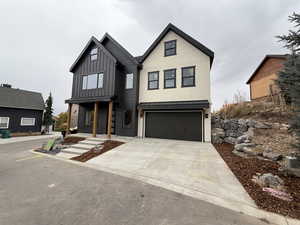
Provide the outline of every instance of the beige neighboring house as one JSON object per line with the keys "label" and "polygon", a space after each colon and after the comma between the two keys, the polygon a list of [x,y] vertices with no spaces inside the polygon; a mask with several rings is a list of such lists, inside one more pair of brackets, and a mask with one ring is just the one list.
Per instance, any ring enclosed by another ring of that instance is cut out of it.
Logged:
{"label": "beige neighboring house", "polygon": [[283,67],[283,63],[284,63],[286,59],[286,55],[266,55],[265,57],[256,69],[247,82],[247,83],[250,87],[250,99],[253,100],[263,100],[270,96],[270,94],[277,95],[279,91],[274,82],[277,78],[277,74]]}
{"label": "beige neighboring house", "polygon": [[200,140],[206,142],[211,142],[211,87],[210,71],[213,60],[214,53],[203,45],[173,25],[169,25],[158,37],[146,52],[141,61],[143,66],[140,72],[139,91],[139,107],[138,136],[143,137],[163,137],[169,139]]}

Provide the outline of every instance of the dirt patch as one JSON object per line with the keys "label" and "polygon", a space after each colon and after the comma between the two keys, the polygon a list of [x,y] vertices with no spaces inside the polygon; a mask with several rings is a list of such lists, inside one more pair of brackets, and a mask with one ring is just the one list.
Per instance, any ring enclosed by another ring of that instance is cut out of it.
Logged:
{"label": "dirt patch", "polygon": [[82,162],[86,162],[86,161],[102,154],[110,150],[123,144],[125,143],[123,142],[109,140],[107,141],[106,141],[102,144],[104,145],[102,149],[100,150],[91,149],[91,150],[87,152],[82,154],[82,155],[71,158],[73,160],[79,161]]}
{"label": "dirt patch", "polygon": [[255,129],[254,134],[253,142],[256,144],[263,145],[261,146],[265,149],[270,149],[273,151],[271,152],[279,153],[283,155],[287,155],[295,151],[295,147],[294,149],[291,144],[296,142],[296,137],[291,134],[288,130],[272,129]]}
{"label": "dirt patch", "polygon": [[66,137],[62,143],[63,144],[68,144],[68,145],[72,144],[76,144],[81,141],[85,140],[86,139],[82,137],[68,136],[70,137]]}
{"label": "dirt patch", "polygon": [[[235,175],[248,193],[255,202],[259,208],[272,212],[280,214],[294,218],[300,219],[300,178],[290,177],[285,177],[280,174],[278,170],[279,166],[277,163],[269,161],[265,161],[254,158],[242,158],[233,154],[232,152],[233,148],[233,145],[227,144],[215,144],[214,146]],[[280,176],[284,181],[287,188],[287,192],[290,193],[293,198],[293,201],[289,202],[271,196],[262,190],[262,188],[250,180],[257,173],[271,173]]]}

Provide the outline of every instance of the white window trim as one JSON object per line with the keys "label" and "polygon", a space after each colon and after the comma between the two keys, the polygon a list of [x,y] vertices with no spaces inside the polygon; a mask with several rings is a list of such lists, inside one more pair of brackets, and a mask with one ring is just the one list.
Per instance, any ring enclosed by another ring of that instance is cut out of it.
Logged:
{"label": "white window trim", "polygon": [[5,127],[0,127],[0,129],[8,129],[9,127],[10,118],[8,117],[0,117],[0,119],[3,118],[8,119],[7,126]]}
{"label": "white window trim", "polygon": [[[125,85],[125,89],[127,90],[135,88],[134,87],[134,74],[132,73],[128,73],[127,75],[126,73],[126,77],[125,80],[126,78]],[[129,87],[128,84],[129,86],[128,80],[128,76],[131,76],[132,78],[132,86]]]}
{"label": "white window trim", "polygon": [[[36,119],[35,118],[23,117],[21,119],[21,126],[35,126],[35,123]],[[23,119],[33,119],[33,124],[29,124],[31,125],[25,124],[23,123]]]}

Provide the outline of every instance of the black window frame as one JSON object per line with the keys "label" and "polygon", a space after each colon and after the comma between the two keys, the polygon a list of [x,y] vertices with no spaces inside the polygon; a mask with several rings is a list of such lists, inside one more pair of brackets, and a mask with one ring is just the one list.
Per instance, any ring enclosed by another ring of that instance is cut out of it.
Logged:
{"label": "black window frame", "polygon": [[[176,88],[177,85],[175,84],[177,83],[176,80],[176,68],[174,68],[170,69],[164,70],[164,89]],[[175,71],[175,75],[174,78],[168,78],[166,79],[165,77],[165,73],[169,71]],[[174,81],[174,87],[166,87],[166,80],[175,80]]]}
{"label": "black window frame", "polygon": [[[148,90],[155,90],[159,89],[159,71],[150,71],[152,72],[148,72]],[[150,74],[152,74],[153,73],[157,73],[157,79],[155,80],[150,80]],[[157,82],[157,87],[155,88],[150,88],[150,83],[152,82]]]}
{"label": "black window frame", "polygon": [[[90,52],[90,61],[92,62],[97,60],[98,58],[98,48],[96,47],[97,48],[92,48]],[[94,49],[95,51],[96,49],[96,53],[92,53]],[[96,56],[96,58],[94,59],[91,58],[94,56]]]}
{"label": "black window frame", "polygon": [[[196,66],[190,66],[186,67],[182,67],[181,70],[181,74],[182,78],[181,85],[183,87],[193,87],[197,86],[195,84],[195,70]],[[193,75],[189,76],[185,76],[183,75],[184,73],[183,74],[184,69],[189,69],[192,68],[193,70]],[[189,85],[184,85],[184,79],[186,78],[193,78],[193,84]]]}
{"label": "black window frame", "polygon": [[[172,56],[177,54],[177,40],[172,40],[168,41],[165,41],[164,44],[164,55],[165,57]],[[172,43],[170,42],[175,42],[175,47],[167,48],[167,44]],[[174,54],[167,54],[168,49],[169,50],[174,50],[172,49],[176,50],[174,52]]]}

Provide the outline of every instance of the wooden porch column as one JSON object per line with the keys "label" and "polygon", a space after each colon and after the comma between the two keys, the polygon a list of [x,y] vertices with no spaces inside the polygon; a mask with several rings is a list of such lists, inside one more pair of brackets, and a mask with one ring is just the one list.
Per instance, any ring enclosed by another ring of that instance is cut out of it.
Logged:
{"label": "wooden porch column", "polygon": [[113,101],[110,101],[109,104],[108,112],[108,116],[107,131],[107,137],[110,138],[111,138],[111,133],[112,119],[112,115]]}
{"label": "wooden porch column", "polygon": [[68,110],[67,123],[67,127],[66,134],[69,134],[70,132],[71,117],[72,107],[72,103],[69,103],[68,106]]}
{"label": "wooden porch column", "polygon": [[97,125],[98,117],[97,119],[98,115],[98,102],[95,102],[94,107],[93,123],[93,137],[96,137],[97,129]]}

